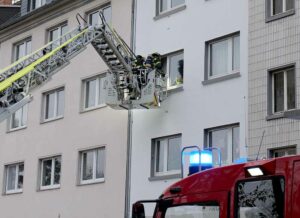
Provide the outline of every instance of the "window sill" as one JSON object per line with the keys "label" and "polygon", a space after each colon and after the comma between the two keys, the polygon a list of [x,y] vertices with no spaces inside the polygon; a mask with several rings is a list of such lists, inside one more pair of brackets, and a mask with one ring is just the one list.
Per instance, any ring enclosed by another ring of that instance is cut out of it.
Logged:
{"label": "window sill", "polygon": [[90,185],[104,183],[105,181],[105,179],[103,178],[95,180],[79,181],[81,182],[77,185],[80,186]]}
{"label": "window sill", "polygon": [[274,21],[280,19],[290,16],[295,14],[295,9],[291,9],[291,10],[278,14],[271,16],[266,17],[265,23],[266,21],[266,23]]}
{"label": "window sill", "polygon": [[84,109],[81,110],[80,113],[84,113],[92,111],[103,108],[107,107],[107,104],[101,104],[95,107],[88,108]]}
{"label": "window sill", "polygon": [[266,121],[268,121],[278,119],[284,118],[284,112],[280,113],[274,114],[271,114],[266,117]]}
{"label": "window sill", "polygon": [[167,17],[176,13],[177,13],[186,9],[186,5],[182,5],[178,7],[177,7],[161,13],[154,17],[153,19],[156,21],[165,17]]}
{"label": "window sill", "polygon": [[173,175],[169,175],[153,176],[148,178],[148,179],[150,182],[155,181],[169,180],[174,179],[179,179],[181,178],[181,174],[171,174]]}
{"label": "window sill", "polygon": [[183,91],[183,84],[180,84],[178,85],[167,87],[167,92],[170,93],[174,92]]}
{"label": "window sill", "polygon": [[7,191],[3,194],[5,195],[9,195],[22,194],[23,192],[23,190],[17,190],[13,191]]}
{"label": "window sill", "polygon": [[57,185],[53,186],[46,186],[40,187],[39,191],[40,191],[55,190],[60,189],[60,185]]}
{"label": "window sill", "polygon": [[202,84],[205,85],[209,85],[211,84],[220,82],[228,80],[235,78],[241,77],[241,76],[240,72],[235,72],[237,73],[233,73],[218,77],[210,79],[209,79],[202,81]]}
{"label": "window sill", "polygon": [[65,118],[62,116],[61,117],[51,118],[52,119],[43,120],[42,119],[41,124],[43,124],[55,121]]}
{"label": "window sill", "polygon": [[18,131],[23,130],[27,128],[27,126],[23,126],[21,127],[20,127],[12,129],[9,129],[8,128],[7,133],[10,133]]}
{"label": "window sill", "polygon": [[293,109],[285,111],[279,113],[273,114],[271,114],[266,117],[266,121],[277,119],[285,118],[288,119],[300,120],[300,109]]}

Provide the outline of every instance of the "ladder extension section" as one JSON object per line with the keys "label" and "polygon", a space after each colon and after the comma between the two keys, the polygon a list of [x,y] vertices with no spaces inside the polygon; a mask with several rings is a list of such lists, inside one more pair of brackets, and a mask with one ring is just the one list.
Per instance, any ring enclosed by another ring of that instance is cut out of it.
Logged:
{"label": "ladder extension section", "polygon": [[56,40],[51,42],[35,52],[22,58],[11,65],[0,71],[0,122],[19,109],[31,100],[30,91],[48,81],[49,78],[69,63],[71,59],[85,49],[87,45],[91,43],[108,67],[109,71],[106,76],[105,86],[106,96],[106,103],[113,108],[119,109],[146,108],[157,107],[162,99],[165,92],[165,78],[154,69],[149,68],[136,71],[133,73],[133,65],[136,58],[134,54],[118,34],[105,21],[101,13],[102,25],[83,27],[79,27]]}

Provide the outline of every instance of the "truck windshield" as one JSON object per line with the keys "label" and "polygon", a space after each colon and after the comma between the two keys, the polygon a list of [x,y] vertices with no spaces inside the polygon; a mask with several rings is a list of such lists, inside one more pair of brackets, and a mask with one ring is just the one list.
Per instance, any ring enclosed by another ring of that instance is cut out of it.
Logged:
{"label": "truck windshield", "polygon": [[172,207],[168,208],[166,212],[164,217],[167,218],[219,218],[219,206],[215,206],[193,205],[181,205],[183,206]]}
{"label": "truck windshield", "polygon": [[268,179],[253,181],[247,181],[239,182],[237,186],[237,199],[238,203],[237,212],[237,217],[240,218],[283,218],[284,202],[284,178],[276,178],[274,179]]}

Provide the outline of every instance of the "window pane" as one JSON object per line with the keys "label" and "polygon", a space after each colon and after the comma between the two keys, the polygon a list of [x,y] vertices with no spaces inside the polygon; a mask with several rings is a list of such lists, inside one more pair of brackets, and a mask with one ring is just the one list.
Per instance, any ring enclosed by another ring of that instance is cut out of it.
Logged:
{"label": "window pane", "polygon": [[168,164],[167,169],[168,171],[173,170],[179,170],[181,167],[181,137],[179,137],[175,138],[169,139],[168,150]]}
{"label": "window pane", "polygon": [[164,217],[167,218],[218,218],[220,217],[219,212],[220,211],[219,206],[193,205],[183,205],[185,206],[172,207],[167,209],[166,214]]}
{"label": "window pane", "polygon": [[273,15],[275,15],[283,12],[283,1],[285,0],[272,0],[273,2]]}
{"label": "window pane", "polygon": [[18,60],[23,57],[25,56],[26,52],[26,44],[24,43],[21,44],[17,46],[16,56],[16,60]]}
{"label": "window pane", "polygon": [[286,0],[286,10],[290,10],[294,8],[293,3],[294,0]]}
{"label": "window pane", "polygon": [[[228,144],[229,139],[228,136],[229,136],[228,131],[231,131],[228,129],[223,129],[221,130],[216,130],[209,133],[210,137],[209,143],[210,147],[217,147],[221,149],[222,159],[222,164],[227,164],[231,162],[229,155],[229,150],[230,152],[229,146],[232,146]],[[213,159],[217,160],[216,158]]]}
{"label": "window pane", "polygon": [[7,169],[7,183],[6,187],[8,188],[5,188],[9,191],[10,190],[14,190],[16,189],[15,185],[16,181],[16,165],[12,166],[8,166]]}
{"label": "window pane", "polygon": [[62,116],[64,112],[64,90],[61,90],[57,92],[57,116]]}
{"label": "window pane", "polygon": [[55,159],[54,157],[54,162],[55,160],[54,165],[54,184],[60,184],[61,167],[61,157],[56,157]]}
{"label": "window pane", "polygon": [[160,0],[160,12],[166,11],[167,10],[168,0]]}
{"label": "window pane", "polygon": [[266,180],[246,182],[240,182],[238,185],[238,217],[244,218],[245,217],[259,217],[272,218],[283,217],[284,197],[284,179],[277,179],[271,180]]}
{"label": "window pane", "polygon": [[23,106],[22,109],[22,113],[21,126],[26,126],[27,122],[27,117],[28,111],[27,113],[28,109],[28,105],[27,104]]}
{"label": "window pane", "polygon": [[43,160],[42,163],[42,186],[47,186],[51,185],[51,179],[52,163],[52,159],[48,159],[50,160]]}
{"label": "window pane", "polygon": [[22,108],[16,111],[16,112],[12,114],[12,120],[11,127],[12,129],[20,127],[21,123],[20,124],[22,117]]}
{"label": "window pane", "polygon": [[240,131],[240,128],[238,127],[234,127],[233,130],[233,161],[234,161],[240,158],[240,133],[239,135]]}
{"label": "window pane", "polygon": [[225,40],[220,42],[212,44],[210,47],[210,53],[211,51],[210,58],[210,76],[214,76],[227,73],[228,69],[228,40]]}
{"label": "window pane", "polygon": [[157,140],[156,145],[156,172],[163,172],[164,168],[164,147],[160,140]]}
{"label": "window pane", "polygon": [[105,78],[99,78],[99,94],[98,105],[103,104],[105,104],[105,97],[106,99],[104,87],[105,82]]}
{"label": "window pane", "polygon": [[284,111],[284,73],[282,72],[280,73],[278,73],[274,74],[274,112],[277,112]]}
{"label": "window pane", "polygon": [[96,150],[97,154],[96,152],[97,157],[96,166],[96,178],[104,178],[104,171],[105,155],[105,151],[102,147],[101,149],[98,149]]}
{"label": "window pane", "polygon": [[233,69],[231,70],[239,70],[240,68],[240,36],[237,36],[233,38]]}
{"label": "window pane", "polygon": [[82,174],[82,180],[88,180],[93,179],[93,164],[94,152],[92,151],[87,151],[89,152],[84,152],[82,155],[82,159],[83,163],[82,165],[83,169]]}
{"label": "window pane", "polygon": [[67,25],[63,25],[61,28],[61,36],[67,33],[68,31],[68,26]]}
{"label": "window pane", "polygon": [[295,74],[294,69],[292,69],[287,71],[287,106],[288,108],[286,109],[294,109],[296,106],[296,101],[295,103],[296,95],[295,79]]}
{"label": "window pane", "polygon": [[93,79],[95,80],[87,81],[86,84],[86,89],[85,104],[85,108],[87,108],[92,107],[96,105],[96,87],[97,79]]}
{"label": "window pane", "polygon": [[21,189],[23,188],[24,169],[24,164],[20,164],[19,166],[18,179],[18,187],[16,188]]}
{"label": "window pane", "polygon": [[98,25],[99,25],[101,21],[100,22],[99,12],[97,12],[99,11],[95,12],[89,15],[89,24],[93,26]]}
{"label": "window pane", "polygon": [[32,40],[26,42],[26,50],[25,55],[27,55],[31,53],[31,41]]}
{"label": "window pane", "polygon": [[55,105],[55,97],[56,93],[50,93],[52,94],[47,94],[46,97],[46,104],[45,119],[49,119],[54,117],[55,107],[54,109]]}
{"label": "window pane", "polygon": [[[112,10],[111,6],[108,7],[103,9],[103,14],[105,19],[108,24],[111,24],[112,20]],[[99,18],[99,14],[98,17],[99,23],[101,22]]]}
{"label": "window pane", "polygon": [[171,6],[172,8],[185,3],[185,0],[171,0]]}
{"label": "window pane", "polygon": [[54,40],[58,39],[59,35],[59,30],[57,29],[59,28],[55,29],[51,31],[50,32],[50,41],[54,41]]}
{"label": "window pane", "polygon": [[170,67],[169,72],[170,82],[170,86],[178,85],[183,83],[183,70],[184,66],[183,53],[181,53],[170,57],[170,61],[169,66]]}

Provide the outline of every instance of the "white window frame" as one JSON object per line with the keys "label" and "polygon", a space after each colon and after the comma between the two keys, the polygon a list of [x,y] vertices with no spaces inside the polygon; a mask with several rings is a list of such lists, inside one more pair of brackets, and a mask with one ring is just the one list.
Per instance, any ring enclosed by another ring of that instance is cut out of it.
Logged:
{"label": "white window frame", "polygon": [[[212,142],[210,142],[210,135],[212,132],[224,130],[231,130],[227,133],[228,138],[227,145],[231,145],[232,146],[228,146],[228,150],[227,154],[228,160],[230,162],[223,163],[223,162],[220,164],[224,165],[228,165],[234,162],[233,157],[234,157],[233,152],[233,140],[234,136],[233,133],[234,133],[233,129],[238,127],[240,132],[240,125],[228,125],[230,126],[218,127],[211,129],[209,129],[206,133],[205,138],[206,136],[207,145],[206,143],[205,148],[212,148],[210,147],[215,145],[212,145]],[[239,142],[239,147],[240,145],[240,140]]]}
{"label": "white window frame", "polygon": [[[60,87],[62,88],[54,89],[54,90],[43,93],[43,109],[42,122],[47,122],[63,118],[64,117],[65,101],[63,103],[63,111],[62,115],[58,115],[58,92],[63,91],[64,91],[64,95],[65,95],[65,91],[64,87]],[[47,102],[46,104],[47,95],[53,94],[51,93],[55,93],[54,104],[55,111],[54,112],[54,116],[51,118],[46,119],[46,112]],[[65,96],[64,97],[65,100]]]}
{"label": "white window frame", "polygon": [[[295,68],[286,68],[288,69],[281,70],[274,72],[271,73],[272,81],[272,113],[275,114],[280,114],[284,112],[284,111],[288,111],[293,110],[297,107],[296,106],[295,104],[295,108],[289,109],[288,110],[288,105],[287,86],[288,88],[287,80],[287,76],[288,70],[289,70],[293,69],[295,73]],[[274,75],[279,73],[283,73],[284,75],[284,110],[282,111],[275,112],[275,84]],[[296,100],[296,95],[297,93],[295,91],[295,102]]]}
{"label": "white window frame", "polygon": [[[12,194],[21,193],[23,192],[23,188],[18,188],[18,181],[19,169],[20,165],[23,165],[23,186],[24,184],[24,175],[25,167],[24,162],[21,162],[19,163],[7,165],[5,167],[5,173],[6,177],[5,182],[5,194]],[[8,186],[7,188],[8,182],[8,169],[9,167],[13,167],[15,166],[16,168],[16,172],[15,189],[13,190],[8,190]]]}
{"label": "white window frame", "polygon": [[[60,184],[55,184],[54,183],[55,164],[55,159],[58,158],[60,159],[60,164],[62,160],[61,156],[53,156],[55,157],[43,158],[45,159],[40,159],[40,190],[56,189],[60,188]],[[43,165],[45,161],[49,161],[47,160],[51,160],[52,163],[51,168],[51,180],[50,185],[43,186]],[[61,164],[60,173],[60,182],[61,184],[61,178],[62,166]]]}
{"label": "white window frame", "polygon": [[[13,131],[25,128],[27,127],[28,115],[28,104],[25,105],[18,110],[12,114],[10,115],[9,124],[9,131]],[[13,128],[13,126],[12,126],[14,121],[13,116],[15,114],[19,111],[21,110],[21,120],[20,118],[18,127]],[[25,125],[21,125],[21,124],[24,120]],[[24,109],[26,108],[26,110],[24,113]],[[25,122],[24,119],[24,115],[26,119],[25,118]]]}
{"label": "white window frame", "polygon": [[[156,177],[172,175],[180,174],[181,173],[181,169],[175,170],[168,170],[168,150],[169,140],[171,139],[178,138],[182,139],[182,136],[180,135],[171,135],[173,136],[169,136],[158,138],[153,139],[154,147],[154,153],[153,162],[154,160],[153,167],[153,176]],[[168,142],[163,145],[164,154],[163,161],[163,170],[162,172],[158,172],[156,171],[157,167],[157,158],[159,158],[157,155],[157,141],[162,141],[165,140]]]}
{"label": "white window frame", "polygon": [[[287,147],[283,147],[273,148],[269,149],[269,158],[275,158],[275,152],[276,152],[280,151],[286,153],[282,156],[279,157],[284,157],[288,156],[297,155],[297,146],[285,146]],[[295,154],[288,154],[289,151],[294,151],[295,149]]]}
{"label": "white window frame", "polygon": [[[100,103],[99,100],[99,95],[101,90],[99,90],[100,88],[100,84],[101,80],[105,80],[105,77],[106,73],[105,73],[85,79],[81,82],[83,82],[83,89],[82,106],[82,111],[88,111],[104,107],[108,106],[106,104],[106,103]],[[96,85],[95,102],[95,106],[87,107],[86,106],[87,82],[94,81],[92,80],[96,80]],[[105,89],[105,85],[103,82],[104,86],[103,88],[102,86],[103,92]],[[105,98],[104,101],[105,102]]]}
{"label": "white window frame", "polygon": [[270,9],[271,11],[270,12],[271,16],[276,16],[274,15],[282,14],[288,11],[286,7],[286,1],[288,0],[282,0],[283,2],[283,8],[281,13],[276,14],[272,13],[274,12],[274,0],[270,0],[270,7],[271,5]]}
{"label": "white window frame", "polygon": [[[234,39],[235,37],[239,37],[240,39],[240,33],[236,34],[234,34],[227,37],[225,35],[225,37],[218,40],[212,40],[212,41],[208,43],[208,47],[207,66],[208,66],[207,69],[208,70],[207,75],[208,80],[216,78],[225,76],[226,75],[234,74],[235,73],[239,73],[241,68],[239,65],[239,69],[233,69],[234,65]],[[227,72],[222,73],[218,75],[210,75],[212,66],[211,65],[211,51],[212,45],[218,43],[222,42],[224,41],[228,41],[228,63],[228,67]],[[240,49],[240,44],[239,47]]]}
{"label": "white window frame", "polygon": [[[105,165],[106,155],[106,151],[105,147],[100,147],[96,148],[87,150],[80,151],[80,185],[84,185],[88,184],[99,183],[105,182]],[[89,152],[93,152],[93,178],[88,180],[83,180],[83,155]],[[104,177],[98,178],[96,178],[97,166],[97,151],[99,150],[103,150],[104,154],[104,163],[103,167]]]}
{"label": "white window frame", "polygon": [[162,12],[161,3],[162,0],[157,0],[158,5],[157,9],[158,7],[158,13],[156,14],[160,15],[158,14],[163,14],[170,11],[174,10],[181,7],[186,4],[186,0],[184,0],[184,3],[176,6],[174,7],[172,7],[172,0],[167,0],[167,9],[163,11]]}
{"label": "white window frame", "polygon": [[166,61],[166,68],[167,84],[167,89],[170,90],[180,87],[182,87],[184,83],[184,66],[183,69],[183,82],[181,84],[171,85],[171,81],[170,77],[171,79],[170,72],[171,58],[178,55],[182,54],[183,56],[183,62],[184,60],[184,51],[182,50],[178,51],[172,53],[168,55],[164,55],[166,56],[162,58],[162,60],[165,59]]}
{"label": "white window frame", "polygon": [[[32,49],[32,40],[30,36],[29,38],[27,38],[14,44],[13,47],[13,61],[16,61],[30,54]],[[24,45],[25,43],[25,55],[22,57],[17,57],[18,49],[21,45]],[[30,42],[30,44],[31,42],[30,51],[27,50],[28,48],[27,44]]]}
{"label": "white window frame", "polygon": [[[95,13],[99,14],[100,11],[105,10],[112,7],[110,6],[112,5],[107,5],[105,6],[104,6],[96,10],[90,11],[92,12],[88,12],[87,15],[88,24],[91,25],[91,21],[90,18],[91,20],[91,15],[95,14]],[[111,21],[109,21],[106,20],[110,25]],[[100,17],[99,18],[100,20]],[[101,21],[100,22],[101,24]]]}

